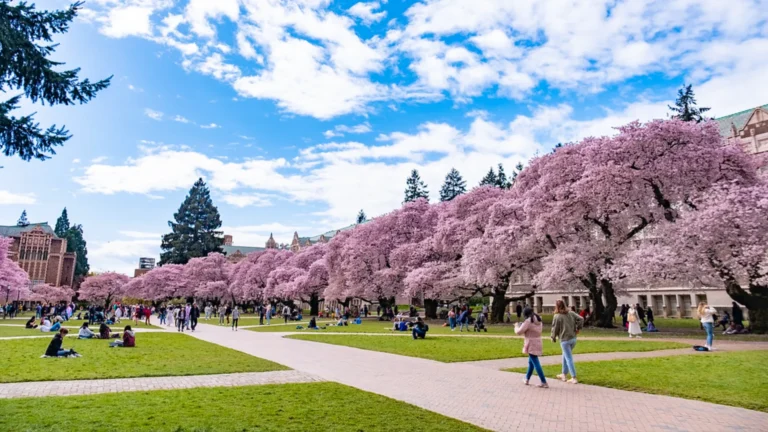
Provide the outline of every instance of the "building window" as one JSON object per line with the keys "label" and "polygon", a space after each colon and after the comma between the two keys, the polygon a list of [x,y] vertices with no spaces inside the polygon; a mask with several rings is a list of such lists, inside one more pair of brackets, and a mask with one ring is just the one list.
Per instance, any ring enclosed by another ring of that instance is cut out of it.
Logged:
{"label": "building window", "polygon": [[759,141],[758,142],[757,147],[757,151],[760,152],[768,150],[768,139],[764,139]]}

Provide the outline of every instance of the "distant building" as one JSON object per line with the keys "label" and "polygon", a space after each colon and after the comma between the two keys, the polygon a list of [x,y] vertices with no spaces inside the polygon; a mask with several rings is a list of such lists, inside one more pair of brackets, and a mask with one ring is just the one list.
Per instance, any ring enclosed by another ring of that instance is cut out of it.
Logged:
{"label": "distant building", "polygon": [[139,260],[139,266],[134,272],[134,277],[138,277],[147,273],[151,270],[155,268],[155,258],[145,257],[141,257]]}
{"label": "distant building", "polygon": [[21,226],[0,226],[0,236],[10,237],[14,240],[9,252],[9,258],[17,263],[28,274],[32,284],[46,283],[53,286],[73,286],[76,257],[76,252],[67,252],[67,240],[57,237],[52,228],[45,222]]}
{"label": "distant building", "polygon": [[762,153],[768,151],[768,104],[762,106],[743,111],[716,119],[719,126],[721,135],[726,138],[734,140],[740,144],[746,152],[751,154]]}
{"label": "distant building", "polygon": [[295,231],[291,245],[283,243],[278,244],[271,233],[269,238],[266,242],[264,247],[246,246],[241,246],[233,245],[233,235],[224,235],[224,242],[222,249],[230,262],[237,263],[250,253],[262,251],[269,249],[288,249],[294,252],[298,252],[303,249],[317,243],[326,243],[338,233],[352,228],[357,225],[353,224],[343,228],[326,232],[312,237],[301,237]]}

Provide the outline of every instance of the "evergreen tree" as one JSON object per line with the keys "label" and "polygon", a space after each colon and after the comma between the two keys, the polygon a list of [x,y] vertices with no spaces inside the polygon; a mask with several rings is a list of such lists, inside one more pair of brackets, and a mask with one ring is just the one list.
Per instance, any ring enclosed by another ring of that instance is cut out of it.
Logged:
{"label": "evergreen tree", "polygon": [[510,183],[510,187],[513,185],[519,175],[522,171],[524,167],[522,163],[518,161],[518,163],[515,167],[514,172],[513,170],[512,177]]}
{"label": "evergreen tree", "polygon": [[26,210],[23,210],[22,215],[21,213],[20,217],[17,222],[17,226],[19,226],[24,227],[29,225],[30,224],[27,218],[27,215]]}
{"label": "evergreen tree", "polygon": [[426,184],[422,181],[418,172],[416,169],[413,169],[410,176],[407,180],[407,186],[405,190],[405,196],[404,203],[410,202],[422,198],[429,199],[429,193]]}
{"label": "evergreen tree", "polygon": [[361,209],[357,216],[356,221],[357,225],[358,224],[364,223],[367,219],[367,217],[363,210]]}
{"label": "evergreen tree", "polygon": [[496,186],[497,182],[497,177],[495,172],[494,171],[492,166],[489,171],[486,175],[481,181],[479,186],[485,186],[487,185]]}
{"label": "evergreen tree", "polygon": [[498,173],[496,177],[496,181],[495,186],[496,186],[502,189],[508,189],[511,185],[511,184],[508,180],[503,168],[503,167],[502,163],[498,164]]}
{"label": "evergreen tree", "polygon": [[692,86],[690,84],[678,90],[678,96],[675,102],[675,106],[668,106],[672,113],[672,118],[674,118],[689,122],[693,121],[697,123],[707,120],[702,114],[711,109],[707,107],[698,108],[696,105],[697,104]]}
{"label": "evergreen tree", "polygon": [[210,196],[210,192],[201,177],[193,186],[178,210],[174,215],[174,221],[169,221],[168,224],[172,231],[162,237],[160,266],[167,263],[180,264],[186,264],[191,258],[207,256],[210,252],[222,252],[223,237],[221,231],[217,231],[222,225],[218,210],[213,204]]}
{"label": "evergreen tree", "polygon": [[449,201],[466,192],[466,183],[456,168],[452,168],[447,175],[440,191],[440,201]]}
{"label": "evergreen tree", "polygon": [[23,1],[12,6],[8,0],[1,0],[0,5],[0,46],[2,50],[0,57],[0,88],[4,94],[17,91],[23,92],[0,103],[0,152],[7,156],[18,155],[23,160],[28,161],[34,158],[44,160],[55,154],[53,147],[63,145],[71,136],[65,127],[51,126],[44,131],[34,119],[33,114],[16,117],[9,114],[18,108],[22,95],[34,103],[39,102],[50,105],[69,105],[77,103],[84,104],[91,100],[98,92],[109,86],[111,78],[91,83],[88,79],[80,81],[78,77],[79,69],[61,70],[62,63],[47,58],[56,52],[57,44],[52,43],[53,35],[68,32],[70,23],[77,14],[83,2],[75,2],[67,10],[41,11]]}
{"label": "evergreen tree", "polygon": [[559,149],[563,147],[563,144],[561,143],[557,143],[554,147],[552,151],[552,153],[556,152]]}
{"label": "evergreen tree", "polygon": [[67,252],[76,252],[75,277],[78,278],[85,278],[89,272],[89,265],[87,255],[87,247],[83,231],[82,225],[76,224],[70,227],[61,237],[67,239]]}
{"label": "evergreen tree", "polygon": [[68,217],[67,209],[64,208],[59,218],[57,219],[54,231],[58,237],[63,238],[66,233],[70,228],[70,223]]}

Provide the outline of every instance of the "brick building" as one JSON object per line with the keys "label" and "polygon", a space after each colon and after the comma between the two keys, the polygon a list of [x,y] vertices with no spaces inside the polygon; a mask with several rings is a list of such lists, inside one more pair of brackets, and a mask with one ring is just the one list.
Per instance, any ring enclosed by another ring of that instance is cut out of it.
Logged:
{"label": "brick building", "polygon": [[73,286],[76,257],[76,252],[67,252],[67,240],[57,237],[47,222],[43,222],[21,226],[0,226],[0,236],[10,237],[14,240],[9,252],[9,258],[19,264],[28,274],[32,284],[46,283],[55,286]]}

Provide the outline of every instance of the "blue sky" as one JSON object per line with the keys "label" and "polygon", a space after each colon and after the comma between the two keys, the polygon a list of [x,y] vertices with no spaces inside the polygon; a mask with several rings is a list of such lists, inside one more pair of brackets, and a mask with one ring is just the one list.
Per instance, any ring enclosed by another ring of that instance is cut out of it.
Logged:
{"label": "blue sky", "polygon": [[[82,76],[97,79],[114,74],[112,86],[86,106],[50,108],[26,104],[18,113],[36,112],[41,125],[66,124],[74,136],[51,160],[24,162],[11,157],[0,160],[0,224],[13,224],[25,208],[31,221],[54,221],[66,205],[71,220],[84,225],[92,269],[131,273],[140,256],[158,256],[161,233],[198,176],[208,181],[228,234],[240,245],[262,245],[272,231],[279,242],[289,242],[294,231],[309,236],[350,224],[361,207],[371,217],[399,207],[409,170],[419,169],[435,201],[443,178],[451,167],[458,168],[470,185],[476,185],[491,165],[502,163],[509,169],[558,143],[612,133],[613,126],[667,116],[666,106],[683,83],[694,83],[700,105],[711,106],[714,115],[723,115],[768,103],[768,2],[761,0],[704,1],[592,1],[456,0],[365,2],[317,0],[89,0],[54,57],[82,69]],[[43,8],[62,7],[66,2],[50,0],[36,2]]]}

